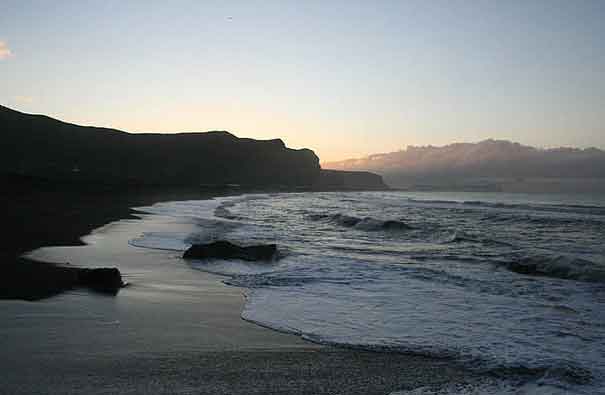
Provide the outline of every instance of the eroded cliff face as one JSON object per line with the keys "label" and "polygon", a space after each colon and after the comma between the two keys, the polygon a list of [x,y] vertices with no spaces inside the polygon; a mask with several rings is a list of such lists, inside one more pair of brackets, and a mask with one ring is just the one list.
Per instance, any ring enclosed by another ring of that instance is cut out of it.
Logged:
{"label": "eroded cliff face", "polygon": [[296,150],[287,148],[282,140],[256,140],[237,137],[227,132],[186,133],[178,134],[133,134],[111,129],[80,126],[59,121],[45,116],[25,114],[0,106],[0,126],[5,149],[0,160],[2,172],[72,181],[95,182],[111,184],[161,185],[217,185],[234,184],[251,187],[285,186],[290,187],[309,187],[317,183],[320,171],[319,160],[313,151],[306,149]]}

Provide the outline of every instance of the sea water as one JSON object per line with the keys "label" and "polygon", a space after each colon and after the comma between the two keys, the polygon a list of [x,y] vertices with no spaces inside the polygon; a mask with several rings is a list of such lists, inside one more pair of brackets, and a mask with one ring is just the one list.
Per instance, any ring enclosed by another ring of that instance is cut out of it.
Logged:
{"label": "sea water", "polygon": [[130,243],[139,247],[184,250],[193,243],[226,240],[244,245],[277,243],[280,258],[268,263],[216,260],[188,262],[193,269],[225,275],[225,283],[247,289],[242,318],[272,329],[296,334],[313,342],[386,352],[403,352],[452,359],[477,372],[481,380],[435,388],[421,388],[407,393],[420,394],[463,393],[467,394],[558,393],[585,394],[605,393],[605,200],[602,196],[483,193],[337,192],[329,193],[256,194],[202,201],[169,202],[139,209],[144,212],[180,217],[195,225],[194,231],[144,234]]}

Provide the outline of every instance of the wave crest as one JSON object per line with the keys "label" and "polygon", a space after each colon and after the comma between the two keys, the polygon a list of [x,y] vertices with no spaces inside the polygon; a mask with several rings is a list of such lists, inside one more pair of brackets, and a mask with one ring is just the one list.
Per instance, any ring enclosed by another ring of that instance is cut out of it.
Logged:
{"label": "wave crest", "polygon": [[590,282],[605,282],[605,265],[594,262],[586,259],[561,255],[555,256],[544,256],[543,255],[526,257],[506,263],[506,268],[516,273],[549,277]]}
{"label": "wave crest", "polygon": [[361,218],[338,213],[336,214],[312,214],[307,216],[307,218],[313,221],[324,221],[336,224],[340,226],[354,228],[367,231],[394,230],[408,230],[413,228],[404,222],[399,220],[385,220],[368,217]]}
{"label": "wave crest", "polygon": [[469,235],[459,231],[455,231],[446,237],[441,242],[445,244],[464,243],[475,243],[487,245],[504,246],[511,247],[512,244],[502,241],[479,236]]}

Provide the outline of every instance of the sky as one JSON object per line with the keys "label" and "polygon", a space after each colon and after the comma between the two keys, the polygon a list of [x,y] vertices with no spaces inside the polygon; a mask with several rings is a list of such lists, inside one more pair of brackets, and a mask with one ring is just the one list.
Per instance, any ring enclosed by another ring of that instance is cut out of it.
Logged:
{"label": "sky", "polygon": [[324,162],[402,149],[409,145],[437,145],[497,138],[543,147],[605,147],[605,1],[559,0],[530,1],[432,0],[366,1],[123,1],[52,1],[0,0],[0,104],[22,111],[43,114],[78,124],[112,127],[132,132],[174,132],[226,130],[244,138],[282,138],[290,148],[312,148]]}

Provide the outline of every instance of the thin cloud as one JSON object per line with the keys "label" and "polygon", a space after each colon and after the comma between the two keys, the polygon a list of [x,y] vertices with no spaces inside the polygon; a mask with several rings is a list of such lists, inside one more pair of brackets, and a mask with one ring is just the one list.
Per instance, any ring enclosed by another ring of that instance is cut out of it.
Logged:
{"label": "thin cloud", "polygon": [[12,53],[10,49],[7,45],[6,42],[0,40],[0,60],[2,60],[12,56]]}
{"label": "thin cloud", "polygon": [[34,102],[34,98],[30,96],[17,96],[13,98],[14,101],[19,104],[30,104]]}

